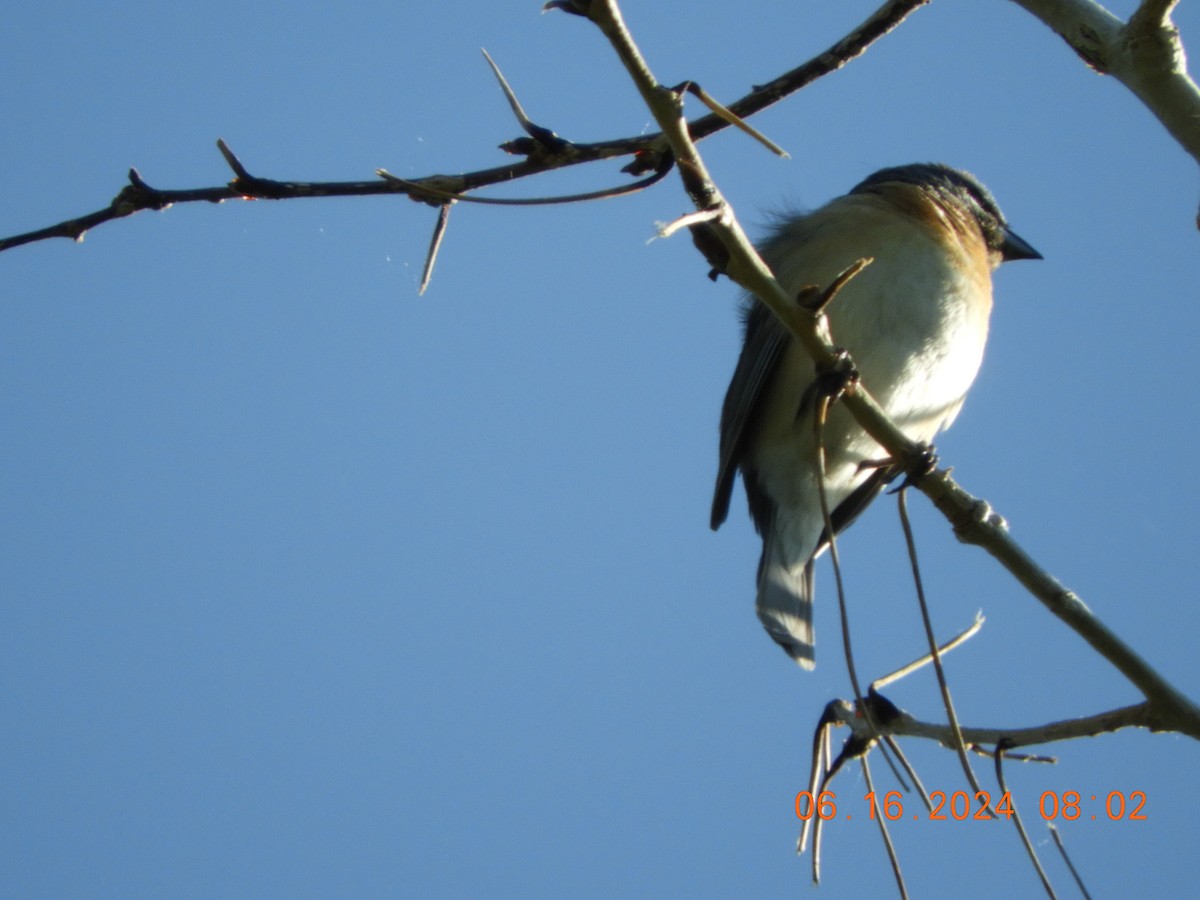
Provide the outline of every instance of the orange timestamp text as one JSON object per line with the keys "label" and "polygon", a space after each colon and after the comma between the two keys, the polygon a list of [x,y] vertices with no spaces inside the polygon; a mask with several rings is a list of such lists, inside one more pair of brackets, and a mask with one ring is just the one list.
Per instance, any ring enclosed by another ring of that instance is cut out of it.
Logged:
{"label": "orange timestamp text", "polygon": [[[1044,791],[1039,798],[1038,810],[1044,821],[1106,818],[1115,821],[1145,821],[1146,795],[1144,791],[1111,791],[1105,796],[1089,795],[1092,806],[1079,791]],[[979,790],[973,794],[960,790],[948,794],[942,790],[929,793],[929,806],[926,817],[929,821],[1010,819],[1015,813],[1010,792],[1004,791],[993,805],[991,793]],[[818,792],[802,791],[795,796],[795,813],[799,819],[807,821],[815,817],[821,820],[839,818],[837,796],[831,791]],[[868,818],[873,820],[878,816],[893,821],[906,817],[903,796],[900,791],[888,791],[880,797],[873,790],[863,797]],[[852,814],[844,811],[841,817],[852,818]],[[923,818],[919,813],[908,816],[914,819]]]}

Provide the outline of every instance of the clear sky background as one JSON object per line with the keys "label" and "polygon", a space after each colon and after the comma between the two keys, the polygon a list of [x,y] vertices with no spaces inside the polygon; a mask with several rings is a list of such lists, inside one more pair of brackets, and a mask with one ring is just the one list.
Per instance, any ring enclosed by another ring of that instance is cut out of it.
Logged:
{"label": "clear sky background", "polygon": [[[793,797],[806,783],[812,729],[825,702],[848,695],[829,569],[818,570],[818,669],[803,673],[767,639],[752,612],[758,546],[739,489],[728,525],[707,529],[720,402],[737,353],[736,289],[712,282],[687,237],[647,240],[688,205],[675,177],[634,198],[539,210],[457,207],[430,292],[415,292],[435,213],[401,198],[191,205],[106,225],[78,246],[60,240],[0,254],[0,894],[13,898],[890,896],[892,879],[854,767],[833,785],[847,812],[826,831],[824,886],[811,893],[808,858],[795,858]],[[1088,71],[1062,41],[1012,3],[940,0],[846,68],[754,119],[793,155],[783,162],[730,130],[702,145],[718,183],[755,232],[778,207],[818,205],[882,166],[938,159],[973,171],[992,188],[1013,224],[1047,259],[1002,268],[987,360],[960,419],[938,446],[965,488],[993,502],[1022,544],[1189,695],[1200,696],[1195,633],[1198,256],[1196,166],[1121,85]],[[588,23],[526,3],[137,3],[16,4],[0,29],[0,233],[18,233],[105,206],[132,165],[155,187],[209,187],[231,177],[213,144],[223,136],[254,173],[281,179],[364,180],[379,166],[406,177],[492,167],[518,129],[478,50],[489,49],[537,122],[581,142],[640,133],[650,120],[607,45]],[[986,628],[948,663],[960,715],[970,725],[1030,725],[1134,703],[1139,695],[978,550],[961,546],[922,496],[911,499],[938,632],[949,636],[984,611]],[[1095,897],[1145,889],[1175,897],[1194,891],[1196,742],[1126,732],[1054,747],[1058,766],[1010,766],[1015,796],[1061,895],[1073,893],[1036,808],[1042,791],[1145,792],[1147,822],[1108,822],[1099,800],[1061,831]],[[727,101],[828,47],[877,4],[627,2],[624,12],[657,74],[669,84],[691,77]],[[870,679],[916,656],[924,646],[893,499],[882,500],[843,541],[860,672]],[[1010,827],[907,819],[893,831],[913,896],[1035,896],[1040,889]],[[590,189],[624,181],[613,164],[489,191],[524,196]],[[929,790],[962,790],[962,771],[946,750],[906,742]],[[931,678],[921,674],[888,695],[924,719],[942,716]],[[1200,49],[1200,12],[1184,3],[1176,17],[1185,39]],[[877,758],[876,787],[897,787]]]}

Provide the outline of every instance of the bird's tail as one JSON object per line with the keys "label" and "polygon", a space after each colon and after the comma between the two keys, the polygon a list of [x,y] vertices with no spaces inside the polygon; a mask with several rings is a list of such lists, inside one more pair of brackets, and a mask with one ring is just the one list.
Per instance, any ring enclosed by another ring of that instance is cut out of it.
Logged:
{"label": "bird's tail", "polygon": [[801,667],[811,670],[815,667],[813,616],[813,562],[810,558],[803,566],[788,565],[787,556],[777,539],[767,535],[759,571],[756,607],[757,615],[768,633]]}

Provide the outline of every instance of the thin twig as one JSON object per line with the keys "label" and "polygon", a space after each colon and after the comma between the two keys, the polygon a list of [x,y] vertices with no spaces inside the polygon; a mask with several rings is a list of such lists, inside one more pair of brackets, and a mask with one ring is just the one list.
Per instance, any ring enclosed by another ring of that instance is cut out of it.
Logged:
{"label": "thin twig", "polygon": [[850,680],[854,693],[856,707],[866,713],[867,709],[859,683],[851,644],[849,618],[837,540],[828,501],[826,486],[826,460],[824,442],[824,427],[831,398],[827,396],[820,396],[817,400],[814,418],[818,493],[825,531],[829,536],[829,551],[835,580],[845,660]]}
{"label": "thin twig", "polygon": [[[831,758],[831,728],[838,720],[831,707],[841,701],[832,701],[825,709],[814,731],[810,772],[807,789],[814,802],[814,810],[820,784],[826,776]],[[801,854],[805,851],[809,835],[812,830],[814,816],[810,816],[804,823],[797,841],[796,854]]]}
{"label": "thin twig", "polygon": [[[428,190],[441,185],[435,205],[479,188],[542,174],[555,169],[629,156],[634,160],[625,169],[632,175],[660,171],[666,142],[660,131],[588,143],[568,143],[558,152],[542,152],[511,163],[453,176],[432,175],[410,180]],[[889,0],[840,41],[800,66],[753,90],[727,108],[741,120],[782,100],[861,55],[872,43],[886,35],[926,0]],[[174,204],[258,198],[228,186],[162,191],[149,188],[143,183],[125,187],[105,208],[35,230],[0,239],[0,252],[34,242],[64,237],[79,242],[90,229],[144,210],[163,210]],[[331,182],[275,182],[280,189],[271,199],[292,199],[341,196],[364,196],[409,193],[393,184],[376,181]],[[712,113],[690,125],[698,141],[714,135],[731,124]],[[567,9],[569,4],[551,4],[546,6]],[[521,147],[510,144],[509,149],[521,154]],[[472,202],[492,202],[481,197]],[[512,201],[501,201],[508,205],[522,205]],[[571,202],[570,197],[552,202]]]}
{"label": "thin twig", "polygon": [[[1057,764],[1058,758],[1056,757],[1038,754],[1018,753],[1005,750],[1004,755],[1007,760],[1030,763]],[[1007,741],[1002,739],[1001,743],[994,750],[977,743],[972,743],[967,747],[971,752],[989,759],[994,759],[1001,745],[1007,746]]]}
{"label": "thin twig", "polygon": [[1046,823],[1049,829],[1062,858],[1067,866],[1085,900],[1091,900],[1091,896],[1074,865],[1067,851],[1060,835],[1059,829],[1052,823]]}
{"label": "thin twig", "polygon": [[504,198],[484,197],[441,189],[425,183],[401,178],[383,169],[377,169],[376,174],[386,182],[397,186],[417,200],[431,199],[442,202],[463,202],[490,205],[517,206],[533,206],[567,204],[619,197],[640,191],[658,182],[668,174],[671,168],[669,158],[662,169],[647,177],[631,183],[584,193],[527,198]]}
{"label": "thin twig", "polygon": [[[930,798],[918,774],[900,747],[898,742],[890,735],[883,736],[883,742],[895,755],[912,781],[913,789],[917,792],[928,811],[932,812],[933,806]],[[909,787],[902,782],[902,786],[906,791]]]}
{"label": "thin twig", "polygon": [[1034,848],[1022,823],[1019,812],[1005,781],[1003,767],[1004,752],[1005,748],[1001,744],[994,755],[996,779],[1003,795],[1008,795],[1014,824],[1031,862],[1041,881],[1043,886],[1051,900],[1056,900],[1056,894],[1039,860]]}
{"label": "thin twig", "polygon": [[[874,817],[882,837],[897,886],[902,900],[907,900],[908,894],[896,851],[888,830],[885,817],[881,809],[877,809]],[[867,756],[863,755],[861,762],[864,778],[870,794],[874,794],[875,790]]]}
{"label": "thin twig", "polygon": [[[930,653],[922,656],[894,671],[873,681],[870,686],[870,690],[877,691],[907,676],[931,663],[935,657]],[[955,637],[938,647],[939,654],[943,656],[975,635],[983,626],[985,619],[981,614],[977,614],[975,621],[972,625]]]}
{"label": "thin twig", "polygon": [[930,649],[930,653],[944,706],[952,732],[955,736],[955,749],[967,779],[976,795],[982,792],[982,788],[972,770],[945,674],[940,655],[940,651],[935,638],[924,590],[911,523],[908,515],[906,487],[901,487],[897,494],[901,521],[923,623]]}
{"label": "thin twig", "polygon": [[[860,711],[865,721],[877,740],[881,736],[870,704],[864,702],[854,660],[850,634],[848,607],[837,542],[836,530],[833,526],[826,488],[826,468],[824,438],[824,428],[829,407],[834,398],[823,394],[817,398],[814,420],[818,494],[824,522],[825,533],[829,535],[829,551],[835,580],[845,661],[854,693],[856,709]],[[884,744],[880,750],[898,780],[903,781],[903,777]]]}
{"label": "thin twig", "polygon": [[[1147,727],[1151,719],[1150,703],[1144,702],[1138,704],[1087,716],[1032,726],[1013,728],[982,726],[960,726],[960,732],[966,744],[994,745],[1007,740],[1008,746],[1017,747],[1047,744],[1110,733],[1129,727]],[[949,748],[954,748],[957,737],[947,724],[922,721],[901,710],[897,712],[878,726],[883,734],[899,737],[917,737],[933,740]],[[876,736],[861,719],[851,704],[844,702],[828,705],[839,724],[847,725],[861,740],[874,740]]]}
{"label": "thin twig", "polygon": [[[887,0],[851,32],[822,53],[764,85],[756,85],[751,93],[726,107],[736,117],[746,119],[822,77],[838,70],[864,53],[872,44],[892,31],[929,0]],[[689,131],[694,140],[699,141],[728,126],[724,120],[714,114],[690,123]]]}

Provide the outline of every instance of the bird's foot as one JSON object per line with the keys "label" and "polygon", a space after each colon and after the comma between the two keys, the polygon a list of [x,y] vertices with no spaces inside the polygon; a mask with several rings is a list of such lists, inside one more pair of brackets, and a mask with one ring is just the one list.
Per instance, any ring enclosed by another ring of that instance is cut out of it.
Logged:
{"label": "bird's foot", "polygon": [[844,394],[853,390],[860,380],[860,375],[849,354],[844,348],[837,348],[834,360],[828,364],[818,364],[816,368],[816,377],[813,387],[817,396],[825,400],[827,405],[834,403]]}

